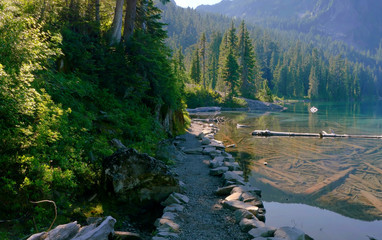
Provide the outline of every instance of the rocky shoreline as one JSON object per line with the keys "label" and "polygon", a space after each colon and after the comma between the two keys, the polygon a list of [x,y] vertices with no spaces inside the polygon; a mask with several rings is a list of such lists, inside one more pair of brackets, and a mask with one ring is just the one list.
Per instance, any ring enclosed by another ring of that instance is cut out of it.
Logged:
{"label": "rocky shoreline", "polygon": [[161,203],[164,212],[155,222],[156,229],[151,235],[149,231],[141,235],[133,232],[114,231],[114,225],[118,221],[110,216],[105,218],[89,218],[86,226],[82,226],[74,222],[58,226],[51,231],[34,234],[27,240],[60,239],[92,240],[121,239],[143,239],[162,240],[171,239],[194,240],[230,240],[234,239],[247,240],[281,239],[296,240],[312,239],[301,230],[290,227],[277,228],[265,225],[266,213],[261,197],[261,191],[245,181],[241,167],[231,154],[227,153],[222,142],[215,140],[215,135],[219,129],[214,124],[220,120],[212,119],[208,121],[192,120],[191,126],[187,133],[176,137],[173,143],[169,146],[163,145],[160,149],[173,157],[175,164],[169,168],[162,162],[145,154],[140,154],[132,149],[128,149],[121,144],[119,150],[111,156],[105,159],[105,189],[109,189],[113,197],[117,197],[122,201],[125,197],[130,199],[125,204],[133,204],[132,200],[147,204],[151,202]]}
{"label": "rocky shoreline", "polygon": [[[265,210],[261,198],[261,190],[254,187],[245,181],[240,167],[231,154],[225,152],[225,147],[221,142],[213,139],[218,129],[213,123],[202,122],[193,120],[190,132],[185,135],[177,137],[174,144],[188,156],[198,156],[203,159],[203,163],[208,170],[209,176],[214,176],[220,178],[221,185],[211,193],[217,196],[217,201],[212,208],[229,210],[228,214],[232,219],[231,223],[237,224],[241,232],[234,233],[234,238],[227,233],[227,237],[214,236],[208,235],[201,235],[200,229],[194,229],[195,232],[187,232],[191,235],[185,236],[183,229],[187,228],[182,218],[183,212],[188,208],[191,212],[195,211],[189,205],[190,199],[187,195],[188,183],[182,183],[182,176],[178,172],[182,165],[188,165],[184,162],[187,158],[183,159],[177,163],[173,170],[176,172],[184,190],[183,194],[175,193],[171,194],[167,200],[162,203],[165,207],[163,216],[156,221],[157,232],[152,240],[179,239],[251,239],[257,240],[268,239],[313,239],[297,228],[287,227],[276,228],[265,224]],[[192,140],[192,138],[196,139],[199,145],[186,143]],[[194,178],[202,178],[199,176],[194,176]],[[205,214],[207,219],[208,210]],[[223,218],[228,216],[223,214]]]}

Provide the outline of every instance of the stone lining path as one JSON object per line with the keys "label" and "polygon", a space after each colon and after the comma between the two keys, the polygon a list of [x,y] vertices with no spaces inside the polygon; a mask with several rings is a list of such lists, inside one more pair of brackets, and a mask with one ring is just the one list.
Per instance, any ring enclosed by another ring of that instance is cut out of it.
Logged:
{"label": "stone lining path", "polygon": [[[247,239],[247,234],[242,233],[239,226],[235,222],[232,211],[223,208],[219,197],[214,194],[217,188],[223,186],[223,180],[209,175],[210,168],[208,166],[211,157],[209,155],[193,154],[187,154],[184,160],[179,162],[173,170],[179,176],[179,180],[185,183],[184,193],[190,199],[183,212],[179,214],[180,218],[181,231],[178,239],[190,240],[217,239],[223,240],[242,239]],[[184,140],[179,141],[178,147],[185,151],[198,148],[202,146],[196,136],[203,132],[207,134],[210,130],[208,124],[204,124],[193,122],[191,127],[188,133],[179,138]]]}

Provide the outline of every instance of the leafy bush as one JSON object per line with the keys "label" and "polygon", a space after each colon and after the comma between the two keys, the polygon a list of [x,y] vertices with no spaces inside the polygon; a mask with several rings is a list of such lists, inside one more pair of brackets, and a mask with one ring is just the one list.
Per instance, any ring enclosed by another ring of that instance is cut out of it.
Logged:
{"label": "leafy bush", "polygon": [[188,107],[191,108],[210,106],[217,106],[221,104],[222,103],[222,99],[221,95],[217,92],[213,90],[206,88],[201,87],[203,86],[197,85],[186,85],[185,91],[185,95],[186,101]]}

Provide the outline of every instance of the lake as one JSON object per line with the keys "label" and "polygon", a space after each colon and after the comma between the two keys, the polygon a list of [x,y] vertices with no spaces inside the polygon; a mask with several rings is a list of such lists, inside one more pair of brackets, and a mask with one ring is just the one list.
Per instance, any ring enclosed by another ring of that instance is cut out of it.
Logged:
{"label": "lake", "polygon": [[[223,112],[225,122],[220,124],[216,139],[221,140],[227,145],[236,144],[235,148],[226,149],[235,156],[243,168],[247,180],[262,190],[266,209],[267,224],[275,226],[297,226],[316,239],[371,239],[367,236],[382,240],[382,139],[326,138],[286,137],[256,137],[251,135],[252,130],[266,130],[287,132],[318,133],[323,131],[341,134],[382,135],[382,102],[366,103],[323,103],[319,102],[305,103],[300,102],[285,105],[288,109],[282,112]],[[308,110],[314,105],[319,110],[314,114]]]}

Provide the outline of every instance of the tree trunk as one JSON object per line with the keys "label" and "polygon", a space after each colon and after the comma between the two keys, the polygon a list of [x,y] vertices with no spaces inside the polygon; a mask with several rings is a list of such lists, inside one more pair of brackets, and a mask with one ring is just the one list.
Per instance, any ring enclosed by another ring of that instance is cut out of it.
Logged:
{"label": "tree trunk", "polygon": [[112,45],[120,43],[121,39],[121,34],[123,15],[123,10],[124,0],[116,0],[116,4],[115,13],[113,21],[112,26],[111,38],[110,45]]}
{"label": "tree trunk", "polygon": [[127,42],[129,38],[133,35],[136,15],[137,0],[127,0],[126,13],[125,17],[124,34],[124,41]]}
{"label": "tree trunk", "polygon": [[97,24],[100,24],[100,0],[95,0],[95,10],[96,20]]}

